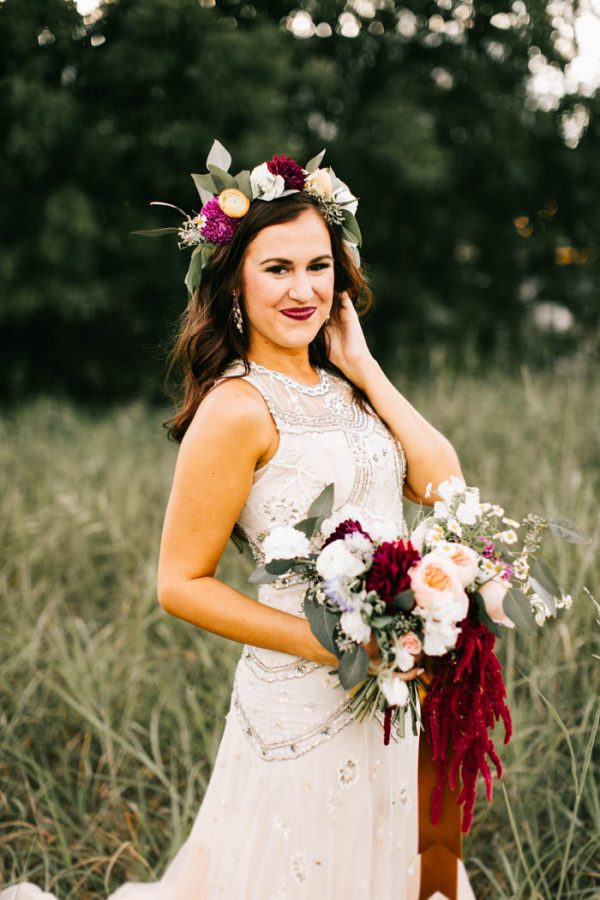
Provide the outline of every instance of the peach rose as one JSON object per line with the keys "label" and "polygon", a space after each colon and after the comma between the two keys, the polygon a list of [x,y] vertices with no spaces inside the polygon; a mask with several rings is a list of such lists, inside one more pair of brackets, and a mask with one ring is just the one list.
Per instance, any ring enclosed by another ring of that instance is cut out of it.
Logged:
{"label": "peach rose", "polygon": [[479,572],[478,562],[479,554],[471,548],[457,542],[443,541],[435,549],[446,553],[453,562],[457,568],[458,574],[462,587],[466,588],[472,583]]}
{"label": "peach rose", "polygon": [[503,601],[509,587],[508,582],[493,578],[478,586],[478,591],[483,598],[486,611],[492,621],[507,627],[514,627],[514,622],[508,618],[504,610]]}
{"label": "peach rose", "polygon": [[430,614],[444,616],[445,608],[452,611],[452,617],[459,621],[468,613],[468,599],[460,580],[457,567],[447,554],[437,549],[427,554],[414,566],[408,571],[417,606]]}
{"label": "peach rose", "polygon": [[413,632],[409,632],[404,634],[399,638],[402,645],[407,651],[416,656],[422,649],[422,643],[418,636]]}
{"label": "peach rose", "polygon": [[332,195],[333,189],[331,177],[329,173],[326,169],[317,169],[306,178],[306,186],[314,188],[319,193],[325,196],[329,197]]}

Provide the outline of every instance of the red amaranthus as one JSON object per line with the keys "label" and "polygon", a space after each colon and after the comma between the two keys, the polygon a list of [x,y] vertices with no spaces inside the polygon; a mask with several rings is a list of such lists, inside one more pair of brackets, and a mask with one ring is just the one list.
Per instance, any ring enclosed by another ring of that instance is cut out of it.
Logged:
{"label": "red amaranthus", "polygon": [[[432,757],[436,772],[436,782],[431,801],[431,822],[436,824],[441,816],[444,783],[447,777],[452,790],[456,789],[457,777],[460,771],[462,788],[456,802],[463,805],[462,832],[468,832],[472,824],[476,793],[477,774],[481,771],[485,781],[488,802],[492,797],[492,776],[486,758],[487,753],[496,767],[497,776],[502,777],[502,766],[488,731],[501,716],[505,727],[504,744],[508,743],[512,734],[512,723],[509,710],[504,700],[506,692],[502,676],[502,667],[494,652],[495,636],[474,617],[473,597],[469,597],[471,611],[459,625],[461,629],[456,646],[456,657],[444,662],[435,673],[422,706],[422,716],[426,737],[432,748]],[[452,758],[448,766],[448,753],[451,748]]]}

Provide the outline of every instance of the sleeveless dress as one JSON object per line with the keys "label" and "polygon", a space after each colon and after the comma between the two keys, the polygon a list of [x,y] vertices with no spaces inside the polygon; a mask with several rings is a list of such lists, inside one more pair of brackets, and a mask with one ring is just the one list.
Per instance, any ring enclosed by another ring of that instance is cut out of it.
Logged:
{"label": "sleeveless dress", "polygon": [[[230,705],[210,780],[190,834],[157,883],[126,882],[108,900],[419,900],[420,860],[418,849],[418,736],[413,735],[409,707],[403,739],[394,724],[389,746],[383,744],[383,713],[357,723],[348,710],[349,697],[331,667],[281,652],[244,645],[235,673]],[[402,497],[407,462],[403,448],[370,406],[364,413],[354,401],[348,382],[319,368],[320,384],[311,387],[252,362],[248,376],[238,359],[225,368],[222,378],[242,376],[261,392],[280,435],[275,455],[255,472],[253,484],[238,520],[258,566],[264,561],[260,543],[272,527],[293,524],[305,517],[311,502],[329,482],[334,482],[334,512],[347,504],[360,507],[363,525],[383,528],[394,522],[397,537],[406,536]],[[306,586],[300,573],[291,573],[258,588],[258,602],[304,618],[303,599]],[[55,900],[28,883],[0,892],[0,900]],[[458,861],[458,900],[475,900],[463,865]]]}

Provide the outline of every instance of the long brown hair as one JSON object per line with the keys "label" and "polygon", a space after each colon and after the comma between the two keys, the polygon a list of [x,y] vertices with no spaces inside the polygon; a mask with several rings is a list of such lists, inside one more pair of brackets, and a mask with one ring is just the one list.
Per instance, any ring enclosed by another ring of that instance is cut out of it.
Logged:
{"label": "long brown hair", "polygon": [[[252,202],[229,244],[217,246],[202,271],[202,280],[176,325],[172,346],[167,358],[166,389],[176,405],[176,411],[162,426],[168,428],[168,438],[180,443],[203,397],[226,367],[237,358],[243,360],[248,373],[248,328],[241,334],[233,322],[232,293],[241,287],[242,264],[246,248],[259,231],[266,227],[294,220],[306,209],[314,207],[321,215],[317,200],[308,193],[298,192],[271,201]],[[357,267],[345,247],[339,226],[332,225],[324,219],[330,235],[334,262],[334,292],[330,318],[335,322],[339,312],[339,297],[345,290],[349,293],[359,316],[365,315],[373,305],[373,297],[366,273]],[[312,366],[323,368],[349,381],[328,358],[324,328],[321,328],[309,346],[309,360]],[[350,381],[357,402],[364,410],[366,395]],[[168,384],[173,369],[179,369],[175,392]],[[243,312],[243,296],[239,304]]]}

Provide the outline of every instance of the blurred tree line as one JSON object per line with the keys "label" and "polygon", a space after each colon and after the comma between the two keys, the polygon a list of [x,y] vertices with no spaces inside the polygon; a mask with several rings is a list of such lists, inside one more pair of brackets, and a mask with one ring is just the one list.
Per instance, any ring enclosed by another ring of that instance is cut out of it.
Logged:
{"label": "blurred tree line", "polygon": [[[1,78],[0,336],[2,393],[15,401],[37,391],[65,391],[81,398],[102,400],[137,395],[162,400],[163,362],[171,331],[187,300],[183,280],[188,260],[173,235],[153,241],[130,235],[132,229],[178,224],[178,213],[148,203],[163,199],[192,212],[201,205],[189,173],[205,171],[205,159],[215,136],[233,153],[233,171],[254,166],[278,152],[305,162],[326,146],[325,160],[360,198],[358,217],[364,237],[362,256],[376,294],[376,308],[364,323],[371,347],[384,364],[420,372],[439,351],[458,364],[546,362],[562,352],[592,352],[597,346],[599,253],[598,95],[567,94],[551,108],[540,108],[526,88],[535,56],[556,72],[566,67],[545,2],[475,3],[470,0],[415,1],[403,6],[392,0],[306,0],[300,10],[278,0],[115,0],[94,6],[86,0],[0,0]],[[569,140],[569,125],[586,124]]]}

